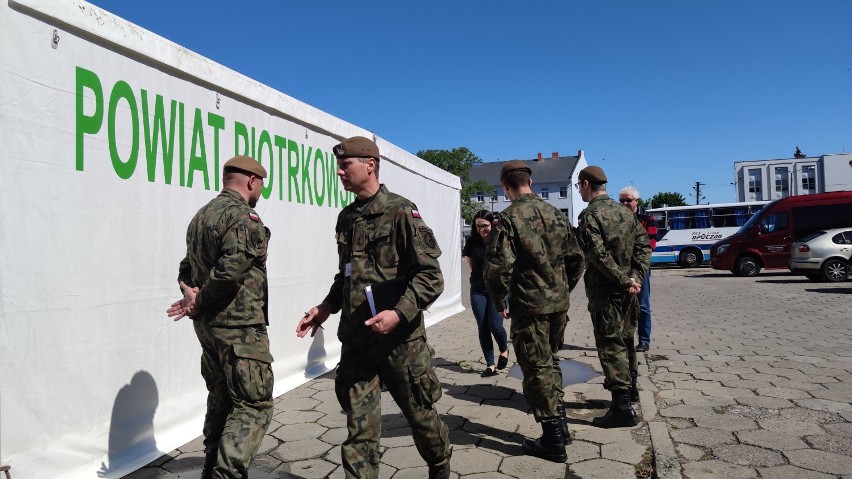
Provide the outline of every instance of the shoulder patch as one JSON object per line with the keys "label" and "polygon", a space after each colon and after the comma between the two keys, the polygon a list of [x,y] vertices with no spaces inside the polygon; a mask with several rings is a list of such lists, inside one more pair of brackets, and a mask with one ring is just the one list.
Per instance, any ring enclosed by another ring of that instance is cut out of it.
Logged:
{"label": "shoulder patch", "polygon": [[425,226],[420,226],[419,231],[423,238],[423,240],[427,247],[434,249],[437,245],[437,242],[432,231],[429,227]]}
{"label": "shoulder patch", "polygon": [[251,210],[248,215],[251,220],[255,222],[259,222],[260,221],[260,217],[259,216],[255,211]]}
{"label": "shoulder patch", "polygon": [[417,218],[421,218],[421,216],[418,210],[416,209],[412,209],[411,211],[412,217]]}

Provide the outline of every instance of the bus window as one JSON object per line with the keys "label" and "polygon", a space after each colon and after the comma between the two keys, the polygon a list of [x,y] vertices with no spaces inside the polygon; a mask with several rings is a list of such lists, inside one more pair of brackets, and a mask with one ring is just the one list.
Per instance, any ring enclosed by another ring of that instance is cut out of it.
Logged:
{"label": "bus window", "polygon": [[711,225],[710,210],[704,209],[694,210],[694,228],[710,228]]}
{"label": "bus window", "polygon": [[691,228],[692,220],[692,212],[688,211],[670,211],[671,217],[671,230],[679,230]]}
{"label": "bus window", "polygon": [[[745,223],[747,208],[714,208],[712,211],[712,215],[711,219],[713,227],[731,227],[740,226]],[[742,209],[742,223],[738,224],[738,210]]]}
{"label": "bus window", "polygon": [[788,227],[788,217],[787,212],[781,211],[769,215],[762,220],[760,224],[760,228],[761,232],[768,233],[784,230]]}

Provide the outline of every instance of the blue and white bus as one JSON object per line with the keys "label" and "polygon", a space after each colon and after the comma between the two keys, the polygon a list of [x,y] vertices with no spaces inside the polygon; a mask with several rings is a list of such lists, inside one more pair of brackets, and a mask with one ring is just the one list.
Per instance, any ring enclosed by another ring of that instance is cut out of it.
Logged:
{"label": "blue and white bus", "polygon": [[734,233],[754,214],[760,210],[768,201],[748,202],[656,208],[646,210],[654,217],[658,230],[656,246],[652,254],[652,264],[676,263],[683,267],[694,267],[710,259],[710,248],[717,241]]}

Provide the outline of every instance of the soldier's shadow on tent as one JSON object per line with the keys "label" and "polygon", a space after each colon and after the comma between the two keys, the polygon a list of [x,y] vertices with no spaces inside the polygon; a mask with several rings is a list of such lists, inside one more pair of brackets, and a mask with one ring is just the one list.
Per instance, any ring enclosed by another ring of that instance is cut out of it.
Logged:
{"label": "soldier's shadow on tent", "polygon": [[127,466],[141,457],[152,457],[156,451],[160,456],[162,452],[158,451],[154,434],[153,420],[159,401],[157,385],[153,377],[147,371],[139,371],[133,375],[129,384],[124,385],[117,394],[112,411],[108,443],[108,462],[101,465],[97,476],[103,478],[118,478],[122,472],[127,472]]}

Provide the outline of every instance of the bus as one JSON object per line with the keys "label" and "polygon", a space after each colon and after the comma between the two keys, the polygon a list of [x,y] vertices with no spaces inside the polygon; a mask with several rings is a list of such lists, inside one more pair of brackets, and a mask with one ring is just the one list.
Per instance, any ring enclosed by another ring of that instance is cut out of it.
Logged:
{"label": "bus", "polygon": [[717,241],[733,234],[769,201],[747,202],[671,207],[647,209],[647,213],[654,217],[658,230],[656,246],[652,253],[652,264],[676,263],[685,268],[699,266],[702,262],[710,260],[710,248]]}

